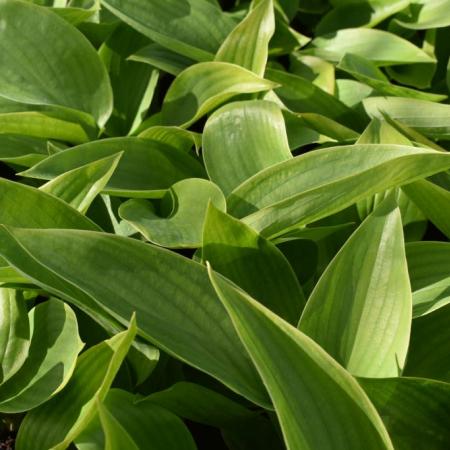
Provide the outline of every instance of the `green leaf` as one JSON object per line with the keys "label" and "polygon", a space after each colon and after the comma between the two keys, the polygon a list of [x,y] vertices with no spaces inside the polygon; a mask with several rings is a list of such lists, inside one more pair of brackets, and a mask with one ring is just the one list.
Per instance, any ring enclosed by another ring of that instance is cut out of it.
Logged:
{"label": "green leaf", "polygon": [[355,380],[316,344],[305,335],[287,323],[221,277],[209,270],[210,279],[233,322],[237,332],[255,364],[267,388],[273,402],[281,427],[286,445],[289,450],[305,449],[335,449],[339,448],[354,449],[393,449],[388,435],[377,413]]}
{"label": "green leaf", "polygon": [[280,84],[281,87],[275,88],[275,92],[287,107],[293,111],[299,113],[313,113],[320,114],[334,120],[338,121],[351,128],[359,125],[359,119],[352,110],[333,96],[324,91],[308,80],[293,74],[268,68],[266,72],[266,77],[272,81]]}
{"label": "green leaf", "polygon": [[4,162],[22,166],[29,167],[39,162],[48,156],[47,149],[47,141],[43,139],[13,134],[0,134],[0,160]]}
{"label": "green leaf", "polygon": [[197,153],[199,148],[201,145],[202,138],[201,134],[178,127],[172,126],[155,125],[141,131],[138,136],[143,139],[149,139],[163,143],[175,148],[183,150],[187,152],[194,146]]}
{"label": "green leaf", "polygon": [[405,64],[426,63],[430,63],[434,61],[427,53],[406,40],[394,34],[381,30],[376,29],[354,28],[340,29],[334,33],[329,34],[315,38],[311,43],[311,47],[306,53],[314,55],[333,62],[339,62],[345,54],[352,53],[372,61],[378,66],[385,66]]}
{"label": "green leaf", "polygon": [[450,202],[450,192],[447,190],[435,184],[425,180],[420,180],[402,187],[402,189],[406,194],[420,209],[430,221],[450,239],[450,212],[449,208]]}
{"label": "green leaf", "polygon": [[205,165],[209,178],[216,183],[226,195],[243,182],[261,170],[280,162],[288,160],[292,158],[287,138],[283,116],[279,107],[274,103],[261,100],[252,100],[243,102],[234,102],[219,109],[211,115],[205,125],[203,135],[203,156]]}
{"label": "green leaf", "polygon": [[450,330],[448,326],[450,318],[450,305],[446,305],[422,316],[418,317],[413,320],[410,345],[408,355],[407,364],[405,368],[404,375],[408,376],[428,378],[450,382],[450,363],[447,357],[448,352],[447,345],[450,338]]}
{"label": "green leaf", "polygon": [[123,154],[114,173],[105,187],[104,191],[112,195],[155,198],[160,198],[172,184],[185,178],[204,176],[204,170],[198,162],[184,151],[174,148],[167,143],[132,137],[124,137],[99,140],[75,147],[53,155],[21,174],[29,177],[50,180],[64,173],[103,158],[115,155],[121,151]]}
{"label": "green leaf", "polygon": [[[0,223],[13,226],[32,228],[71,228],[76,229],[99,230],[99,227],[90,220],[68,205],[62,200],[35,188],[1,178],[0,181]],[[35,207],[39,204],[39,208]]]}
{"label": "green leaf", "polygon": [[199,61],[205,61],[212,60],[218,48],[236,23],[221,11],[219,7],[205,0],[102,0],[102,4],[123,21],[160,45],[189,58]]}
{"label": "green leaf", "polygon": [[261,0],[252,4],[249,12],[245,18],[234,28],[222,44],[215,57],[215,61],[220,61],[232,63],[243,67],[255,73],[263,78],[268,56],[268,48],[269,42],[273,35],[275,30],[275,20],[273,0]]}
{"label": "green leaf", "polygon": [[164,125],[179,125],[183,127],[187,127],[222,103],[239,94],[256,93],[269,90],[275,87],[276,83],[266,80],[239,66],[223,62],[206,62],[193,65],[179,74],[170,87],[164,99],[161,112]]}
{"label": "green leaf", "polygon": [[214,265],[215,270],[227,277],[268,308],[292,324],[297,323],[305,301],[302,290],[294,273],[288,262],[276,246],[259,235],[245,224],[210,206],[206,218],[203,237],[202,259]]}
{"label": "green leaf", "polygon": [[67,232],[62,230],[4,230],[0,243],[0,253],[11,264],[40,285],[79,305],[88,307],[95,320],[100,320],[105,309],[123,324],[135,310],[139,323],[139,334],[165,351],[217,378],[232,389],[259,404],[268,405],[265,389],[246,354],[223,308],[210,284],[204,267],[181,256],[136,240],[100,233]]}
{"label": "green leaf", "polygon": [[31,337],[27,358],[18,371],[4,383],[0,385],[0,411],[8,413],[15,413],[29,410],[36,407],[51,398],[67,384],[74,370],[77,356],[83,346],[79,336],[76,316],[69,306],[56,299],[52,299],[38,305],[29,314]]}
{"label": "green leaf", "polygon": [[161,246],[171,248],[193,248],[200,247],[202,243],[202,230],[209,202],[211,202],[221,210],[226,210],[226,202],[222,191],[213,183],[207,180],[191,178],[175,183],[169,190],[162,201],[168,204],[169,214],[165,217],[160,213],[156,212],[154,207],[150,202],[143,200],[130,200],[122,204],[119,210],[120,217],[128,222],[150,241]]}
{"label": "green leaf", "polygon": [[414,0],[410,6],[410,12],[409,16],[396,19],[395,20],[401,27],[417,30],[424,30],[426,29],[446,27],[450,25],[450,19],[448,15],[448,12],[450,8],[450,0]]}
{"label": "green leaf", "polygon": [[450,414],[447,406],[450,402],[450,388],[449,384],[425,379],[411,378],[396,378],[392,379],[362,379],[358,380],[383,419],[396,450],[420,449],[425,450],[446,450],[450,445],[450,436],[448,425]]}
{"label": "green leaf", "polygon": [[434,102],[438,102],[446,99],[447,95],[429,93],[391,84],[388,79],[378,67],[370,60],[358,55],[346,53],[336,68],[343,70],[351,75],[357,80],[370,86],[380,94],[388,96],[393,96],[413,98],[421,100],[426,100]]}
{"label": "green leaf", "polygon": [[133,316],[127,330],[89,349],[79,357],[73,376],[63,390],[51,400],[30,412],[23,421],[19,430],[16,443],[17,450],[50,450],[64,450],[87,425],[96,413],[96,402],[101,401],[105,398],[119,368],[128,351],[136,333],[136,324]]}
{"label": "green leaf", "polygon": [[407,98],[389,97],[370,97],[363,101],[365,110],[370,117],[376,117],[383,120],[383,114],[387,114],[391,118],[397,120],[403,124],[429,137],[446,140],[450,140],[450,128],[449,124],[450,112],[450,105],[437,103],[421,100]]}
{"label": "green leaf", "polygon": [[353,375],[364,377],[383,378],[399,376],[404,366],[409,342],[412,314],[412,301],[403,238],[402,224],[399,209],[391,195],[372,213],[352,235],[331,262],[315,287],[308,301],[299,323],[299,329],[314,340]]}
{"label": "green leaf", "polygon": [[[29,322],[25,302],[22,295],[18,291],[11,289],[0,288],[0,385],[12,377],[18,371],[25,361],[28,356],[28,351],[30,344],[30,337]],[[1,386],[0,388],[0,397],[1,395]]]}
{"label": "green leaf", "polygon": [[[143,402],[135,403],[134,395],[122,390],[114,389],[109,392],[103,406],[108,412],[110,418],[126,432],[137,449],[143,449],[148,448],[150,442],[152,450],[194,450],[197,448],[193,439],[185,424],[173,413],[152,402]],[[129,447],[120,447],[114,438],[114,434],[109,436],[105,431],[106,443],[110,442],[112,446],[105,445],[105,448],[121,450]],[[102,416],[102,409],[100,409],[100,419]],[[106,422],[102,419],[102,426]]]}
{"label": "green leaf", "polygon": [[343,146],[313,151],[262,171],[239,186],[228,198],[228,208],[232,215],[240,218],[244,216],[244,222],[261,232],[265,236],[275,237],[299,226],[308,224],[337,212],[366,197],[381,191],[416,180],[447,169],[450,163],[449,155],[427,149],[393,145],[368,144],[364,145]]}
{"label": "green leaf", "polygon": [[60,105],[89,113],[96,119],[100,126],[104,125],[112,110],[112,93],[107,73],[95,50],[80,32],[49,10],[29,3],[15,0],[2,0],[0,4],[0,15],[4,23],[0,30],[0,95],[19,102],[40,105]]}
{"label": "green leaf", "polygon": [[406,245],[406,252],[411,283],[413,291],[413,317],[418,317],[446,305],[450,302],[450,244],[445,242],[414,242]]}
{"label": "green leaf", "polygon": [[148,64],[172,75],[176,76],[189,66],[193,65],[195,61],[172,51],[155,43],[152,43],[140,49],[128,58],[129,60]]}
{"label": "green leaf", "polygon": [[85,214],[94,199],[103,189],[111,177],[118,164],[122,154],[119,154],[101,159],[64,173],[41,186],[39,189],[44,192],[51,194],[61,199],[83,214]]}

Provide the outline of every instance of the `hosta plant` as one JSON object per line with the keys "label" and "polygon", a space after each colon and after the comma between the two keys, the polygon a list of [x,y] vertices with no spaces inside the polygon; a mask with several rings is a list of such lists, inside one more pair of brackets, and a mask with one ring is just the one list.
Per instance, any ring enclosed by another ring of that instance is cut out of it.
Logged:
{"label": "hosta plant", "polygon": [[450,107],[450,0],[0,0],[0,448],[23,450],[256,450],[449,450],[450,446]]}

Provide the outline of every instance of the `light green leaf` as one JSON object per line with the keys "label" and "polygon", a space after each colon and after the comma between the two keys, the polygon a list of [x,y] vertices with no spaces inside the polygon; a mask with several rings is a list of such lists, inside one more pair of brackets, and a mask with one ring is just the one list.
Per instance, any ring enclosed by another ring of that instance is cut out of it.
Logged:
{"label": "light green leaf", "polygon": [[373,62],[378,66],[385,66],[405,64],[426,63],[431,63],[435,60],[430,57],[427,53],[406,40],[394,34],[381,30],[376,29],[354,28],[340,29],[334,33],[329,34],[315,38],[311,43],[311,47],[305,52],[333,62],[339,62],[345,54],[352,53],[366,58]]}
{"label": "light green leaf", "polygon": [[366,197],[381,191],[419,179],[447,169],[450,164],[450,156],[441,152],[405,146],[372,144],[366,144],[323,149],[308,153],[262,171],[245,182],[232,192],[228,199],[228,208],[232,215],[244,218],[244,222],[261,232],[265,236],[275,237],[301,225],[308,224],[337,212]]}
{"label": "light green leaf", "polygon": [[409,7],[410,15],[406,17],[402,17],[403,21],[399,18],[394,20],[402,27],[417,30],[433,29],[436,28],[446,27],[450,25],[450,19],[448,12],[450,9],[450,0],[414,0]]}
{"label": "light green leaf", "polygon": [[63,390],[51,400],[30,412],[25,418],[20,427],[16,443],[17,450],[63,450],[75,439],[95,415],[97,401],[101,401],[105,398],[119,368],[128,351],[136,333],[136,323],[133,316],[128,329],[103,342],[89,349],[79,357],[72,378]]}
{"label": "light green leaf", "polygon": [[402,189],[406,194],[420,209],[430,221],[450,239],[450,192],[447,190],[435,184],[425,180],[420,180],[413,183],[405,185]]}
{"label": "light green leaf", "polygon": [[351,109],[338,100],[338,99],[324,91],[308,80],[293,74],[268,68],[266,72],[266,77],[272,81],[280,84],[282,86],[275,89],[275,92],[287,107],[293,111],[299,113],[316,113],[338,121],[351,128],[358,125],[360,120]]}
{"label": "light green leaf", "polygon": [[383,114],[387,114],[389,117],[398,121],[429,137],[446,140],[450,140],[450,127],[449,123],[450,113],[450,105],[408,98],[388,97],[371,97],[363,100],[364,108],[369,116],[383,119]]}
{"label": "light green leaf", "polygon": [[210,270],[209,273],[211,281],[232,320],[236,330],[255,364],[271,396],[281,427],[286,445],[289,450],[341,449],[393,449],[388,435],[375,409],[355,380],[316,344],[305,335],[271,312],[250,297]]}
{"label": "light green leaf", "polygon": [[122,204],[119,210],[120,217],[128,222],[140,232],[150,241],[161,246],[171,248],[193,248],[200,247],[202,242],[202,230],[209,202],[213,203],[220,210],[226,210],[226,202],[222,191],[211,181],[193,178],[181,181],[173,185],[162,200],[168,214],[165,218],[162,212],[158,213],[150,202],[143,200],[130,200]]}
{"label": "light green leaf", "polygon": [[418,317],[446,305],[450,302],[450,244],[445,242],[414,242],[406,245],[406,252],[411,283],[413,291],[413,317]]}
{"label": "light green leaf", "polygon": [[178,127],[174,126],[169,126],[155,125],[145,129],[139,133],[138,137],[144,139],[149,139],[163,143],[175,148],[188,152],[194,145],[197,152],[201,144],[202,138],[201,134]]}
{"label": "light green leaf", "polygon": [[0,5],[0,15],[2,19],[0,30],[0,95],[19,102],[40,105],[60,105],[89,113],[96,119],[100,126],[104,125],[112,110],[112,93],[107,73],[95,50],[80,32],[49,10],[29,3],[15,0],[1,0]]}
{"label": "light green leaf", "polygon": [[273,0],[261,0],[253,3],[247,16],[235,27],[224,41],[218,51],[215,57],[215,61],[220,61],[232,63],[243,67],[255,73],[263,78],[268,56],[268,48],[269,42],[273,35],[275,30],[275,20]]}
{"label": "light green leaf", "polygon": [[0,134],[0,160],[7,163],[10,163],[21,166],[29,167],[39,162],[48,156],[47,149],[47,140],[32,137],[13,134]]}
{"label": "light green leaf", "polygon": [[210,179],[216,183],[223,191],[227,195],[240,184],[261,170],[280,162],[288,160],[292,158],[287,137],[283,116],[279,107],[271,102],[260,100],[234,102],[221,108],[211,115],[205,125],[203,135],[203,156],[206,169]]}
{"label": "light green leaf", "polygon": [[0,254],[25,275],[32,278],[38,284],[68,300],[89,309],[88,313],[97,321],[104,317],[106,310],[121,323],[125,323],[135,310],[139,323],[139,334],[168,353],[219,379],[228,386],[258,404],[269,405],[264,388],[251,362],[245,352],[223,308],[210,284],[204,267],[179,255],[136,240],[100,233],[67,232],[62,230],[4,230],[0,244]]}
{"label": "light green leaf", "polygon": [[202,259],[214,265],[215,270],[227,277],[268,308],[292,324],[297,323],[305,301],[303,293],[296,277],[287,260],[275,245],[265,239],[243,223],[210,206],[206,218],[203,237]]}
{"label": "light green leaf", "polygon": [[404,366],[409,342],[412,314],[412,301],[403,238],[402,224],[399,209],[391,195],[368,217],[343,246],[327,268],[312,292],[299,323],[299,329],[314,340],[326,351],[355,376],[381,378],[399,376]]}
{"label": "light green leaf", "polygon": [[189,66],[193,65],[195,61],[172,51],[155,43],[152,43],[142,48],[128,58],[129,60],[148,64],[172,75],[176,76]]}
{"label": "light green leaf", "polygon": [[212,60],[218,48],[236,23],[221,11],[219,7],[205,0],[102,0],[102,4],[123,21],[154,41],[172,51],[197,61],[205,61]]}
{"label": "light green leaf", "polygon": [[[30,335],[28,315],[22,294],[18,291],[11,289],[0,288],[0,385],[12,377],[20,368],[28,356],[28,351],[30,344]],[[0,397],[1,395],[1,386],[0,388]]]}
{"label": "light green leaf", "polygon": [[111,177],[118,164],[122,154],[119,154],[101,159],[64,173],[38,188],[42,191],[53,195],[61,199],[83,214],[85,214],[94,199],[103,189]]}
{"label": "light green leaf", "polygon": [[115,155],[119,152],[124,152],[114,173],[104,189],[108,194],[121,196],[159,198],[174,183],[185,178],[204,176],[204,170],[198,161],[184,151],[174,148],[167,143],[132,137],[99,140],[75,147],[53,155],[20,175],[29,177],[50,180],[66,172],[106,157]]}
{"label": "light green leaf", "polygon": [[67,384],[74,370],[77,356],[83,346],[79,336],[76,316],[69,306],[55,298],[38,305],[29,313],[31,337],[27,358],[18,371],[8,380],[0,386],[0,411],[8,413],[15,413],[29,410],[36,407],[51,398]]}
{"label": "light green leaf", "polygon": [[[13,226],[32,228],[70,228],[77,229],[100,230],[97,225],[61,200],[51,195],[30,186],[0,178],[0,223]],[[35,207],[39,204],[39,208]]]}
{"label": "light green leaf", "polygon": [[447,95],[436,94],[420,91],[397,85],[391,84],[388,79],[378,67],[370,60],[358,55],[346,53],[336,68],[343,70],[351,75],[357,80],[370,86],[380,94],[391,96],[405,97],[437,102],[447,99]]}
{"label": "light green leaf", "polygon": [[358,380],[383,419],[396,450],[447,450],[450,445],[450,435],[448,427],[450,416],[447,406],[450,402],[450,384],[425,379],[413,378],[395,378],[393,379],[362,379]]}
{"label": "light green leaf", "polygon": [[239,94],[245,94],[267,91],[275,87],[276,83],[266,80],[239,66],[223,62],[207,62],[193,65],[179,74],[170,87],[164,99],[161,112],[164,124],[169,125],[179,125],[183,127],[187,127],[222,103]]}

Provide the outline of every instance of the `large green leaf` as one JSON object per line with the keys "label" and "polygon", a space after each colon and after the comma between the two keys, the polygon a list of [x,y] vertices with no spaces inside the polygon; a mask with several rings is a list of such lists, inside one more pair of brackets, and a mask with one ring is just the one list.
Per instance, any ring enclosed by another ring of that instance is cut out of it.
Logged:
{"label": "large green leaf", "polygon": [[162,201],[167,203],[169,212],[167,216],[157,212],[150,202],[138,199],[128,201],[122,204],[119,210],[120,217],[128,222],[140,232],[151,242],[169,248],[193,248],[200,247],[202,243],[202,230],[209,202],[213,203],[220,210],[226,210],[226,200],[221,190],[213,183],[207,180],[191,178],[175,183],[170,189]]}
{"label": "large green leaf", "polygon": [[441,152],[407,146],[368,144],[322,149],[295,158],[262,171],[245,182],[232,192],[228,199],[229,212],[238,217],[245,217],[244,221],[266,236],[275,236],[286,232],[295,227],[307,224],[337,212],[366,197],[376,193],[447,169],[450,164],[450,156]]}
{"label": "large green leaf", "polygon": [[173,147],[169,144],[152,140],[132,137],[99,140],[75,147],[53,155],[26,171],[21,175],[42,179],[50,180],[66,172],[103,158],[115,155],[121,151],[123,154],[114,173],[105,187],[105,191],[113,195],[156,198],[161,197],[172,184],[185,178],[204,176],[204,170],[196,159],[184,151]]}
{"label": "large green leaf", "polygon": [[401,217],[393,196],[384,201],[363,223],[352,235],[329,265],[315,287],[308,301],[299,323],[299,329],[313,339],[325,350],[355,376],[379,378],[394,377],[400,375],[405,363],[409,341],[412,315],[412,306],[411,293],[404,247]]}
{"label": "large green leaf", "polygon": [[304,296],[297,279],[288,262],[276,246],[262,237],[243,223],[221,212],[214,207],[210,207],[206,218],[203,236],[202,259],[211,263],[217,271],[221,273],[234,282],[268,308],[289,322],[295,324],[297,323],[304,304]]}
{"label": "large green leaf", "polygon": [[248,15],[234,28],[222,44],[215,57],[215,61],[223,61],[239,65],[263,77],[268,57],[268,48],[269,42],[273,35],[275,30],[275,21],[273,0],[262,0],[253,3]]}
{"label": "large green leaf", "polygon": [[268,405],[265,389],[246,354],[223,308],[211,287],[204,267],[177,254],[131,239],[99,233],[67,232],[63,230],[4,230],[0,244],[0,253],[11,264],[40,285],[81,306],[85,305],[91,310],[96,308],[95,320],[101,320],[102,310],[108,310],[120,323],[126,323],[132,312],[136,312],[140,335],[176,357],[214,376],[231,388],[259,404]]}
{"label": "large green leaf", "polygon": [[450,0],[414,0],[410,6],[410,14],[406,17],[396,19],[396,22],[403,27],[412,29],[421,30],[432,28],[448,27],[450,24],[450,18],[448,14],[450,7]]}
{"label": "large green leaf", "polygon": [[0,411],[12,413],[26,411],[35,407],[46,401],[62,389],[69,380],[74,370],[77,356],[83,346],[79,336],[76,316],[69,306],[56,299],[52,299],[38,305],[29,314],[31,337],[27,358],[17,372],[4,383],[0,385]]}
{"label": "large green leaf", "polygon": [[406,252],[411,283],[413,291],[413,316],[417,317],[444,306],[450,302],[450,244],[445,242],[414,242],[406,245]]}
{"label": "large green leaf", "polygon": [[47,141],[44,139],[35,138],[27,136],[23,136],[14,134],[0,134],[0,160],[7,163],[15,164],[21,166],[29,167],[48,157],[47,148]]}
{"label": "large green leaf", "polygon": [[261,170],[280,162],[288,160],[292,158],[287,138],[283,116],[279,107],[271,102],[260,100],[234,102],[223,107],[210,116],[204,128],[203,139],[203,156],[206,169],[211,180],[221,187],[222,191],[227,195],[240,184]]}
{"label": "large green leaf", "polygon": [[102,127],[112,111],[112,94],[108,75],[95,50],[80,32],[49,10],[29,3],[16,0],[1,0],[0,5],[0,13],[3,25],[0,30],[0,95],[20,102],[41,105],[58,105],[80,110],[91,114]]}
{"label": "large green leaf", "polygon": [[255,364],[271,396],[281,427],[288,450],[342,449],[393,449],[388,435],[376,411],[354,378],[308,337],[271,312],[240,290],[221,277],[210,270],[211,281],[232,320],[236,330]]}
{"label": "large green leaf", "polygon": [[219,7],[205,0],[101,0],[103,4],[118,17],[138,31],[164,47],[198,61],[205,61],[212,60],[218,48],[236,23],[221,11]]}
{"label": "large green leaf", "polygon": [[119,368],[128,351],[136,333],[136,325],[134,317],[130,323],[128,330],[121,332],[110,339],[102,342],[84,352],[78,359],[72,378],[63,390],[51,400],[30,412],[25,418],[20,427],[16,443],[17,450],[64,450],[87,425],[96,413],[96,402],[101,401],[105,398]]}
{"label": "large green leaf", "polygon": [[377,91],[377,93],[391,96],[406,97],[437,102],[445,100],[445,95],[429,93],[391,84],[388,79],[378,67],[370,60],[358,55],[347,53],[341,60],[337,67],[353,76],[357,80],[368,85]]}
{"label": "large green leaf", "polygon": [[247,94],[267,91],[275,87],[276,83],[261,78],[248,70],[234,64],[223,62],[206,62],[193,65],[179,74],[170,87],[164,99],[161,112],[163,121],[167,125],[179,125],[185,128],[224,102],[239,94]]}
{"label": "large green leaf", "polygon": [[348,53],[352,53],[366,58],[372,61],[379,66],[383,66],[420,63],[432,63],[434,60],[425,52],[406,40],[394,34],[381,30],[376,29],[354,28],[340,29],[334,33],[329,34],[315,38],[311,43],[311,47],[307,52],[312,54],[334,62],[340,61],[343,56]]}
{"label": "large green leaf", "polygon": [[413,378],[393,378],[391,379],[362,379],[358,380],[377,409],[385,424],[396,450],[447,450],[450,445],[450,434],[448,426],[450,415],[448,406],[450,402],[450,384],[425,379]]}
{"label": "large green leaf", "polygon": [[29,321],[24,298],[18,291],[11,289],[0,288],[0,385],[6,381],[18,371],[28,356],[28,351],[30,344],[30,338]]}
{"label": "large green leaf", "polygon": [[388,97],[371,97],[363,100],[364,108],[369,116],[383,119],[383,114],[387,114],[390,117],[432,138],[450,140],[450,128],[449,124],[450,110],[450,105],[408,98]]}
{"label": "large green leaf", "polygon": [[406,194],[420,209],[430,221],[450,239],[450,193],[448,190],[426,180],[420,180],[413,183],[406,185],[402,188]]}
{"label": "large green leaf", "polygon": [[[51,195],[30,186],[0,178],[0,223],[13,226],[32,228],[71,228],[76,229],[99,230],[98,226],[61,200]],[[39,205],[38,209],[35,205]]]}
{"label": "large green leaf", "polygon": [[71,170],[60,175],[40,187],[41,191],[51,194],[63,200],[75,209],[84,214],[88,209],[94,199],[103,189],[113,174],[118,164],[122,154],[120,153],[99,160]]}

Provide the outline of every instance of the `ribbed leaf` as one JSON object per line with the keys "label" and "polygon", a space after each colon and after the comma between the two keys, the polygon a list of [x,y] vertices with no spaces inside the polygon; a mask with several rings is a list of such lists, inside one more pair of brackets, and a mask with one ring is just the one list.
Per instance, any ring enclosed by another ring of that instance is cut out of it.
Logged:
{"label": "ribbed leaf", "polygon": [[211,115],[204,128],[203,139],[203,156],[206,169],[211,180],[218,184],[226,195],[243,182],[261,170],[280,162],[288,160],[292,158],[287,138],[283,116],[279,107],[271,102],[259,100],[240,102],[234,102],[221,108]]}
{"label": "ribbed leaf", "polygon": [[30,312],[29,316],[31,331],[31,338],[27,357],[24,363],[12,377],[0,386],[0,411],[13,413],[30,410],[46,401],[63,388],[70,378],[74,370],[77,356],[83,346],[79,336],[76,316],[69,306],[58,300],[53,299],[38,305]]}
{"label": "ribbed leaf", "polygon": [[28,356],[28,351],[30,344],[30,338],[29,321],[25,303],[22,294],[12,289],[0,288],[0,386],[18,371]]}
{"label": "ribbed leaf", "polygon": [[393,449],[388,435],[375,409],[355,380],[314,342],[214,272],[210,271],[210,278],[220,298],[228,312],[241,339],[252,358],[271,396],[281,427],[288,450],[345,449]]}
{"label": "ribbed leaf", "polygon": [[238,217],[245,217],[244,222],[255,228],[265,236],[275,236],[332,214],[370,195],[447,169],[450,164],[450,156],[440,152],[404,146],[371,144],[365,145],[344,146],[319,150],[300,156],[262,171],[245,182],[231,193],[228,200],[229,212]]}
{"label": "ribbed leaf", "polygon": [[404,248],[401,218],[393,197],[391,195],[372,213],[354,233],[331,262],[315,287],[307,303],[299,324],[299,329],[313,339],[325,350],[355,376],[381,378],[399,376],[404,366],[409,342],[412,313],[411,291]]}
{"label": "ribbed leaf", "polygon": [[169,213],[166,217],[156,211],[150,202],[143,200],[130,200],[122,204],[119,210],[120,217],[128,222],[138,231],[142,233],[149,241],[167,248],[193,248],[200,247],[202,243],[202,231],[209,201],[221,210],[226,210],[226,202],[222,191],[212,182],[205,180],[191,178],[175,183],[170,189],[162,201],[167,203]]}
{"label": "ribbed leaf", "polygon": [[28,170],[22,173],[22,175],[34,178],[50,180],[66,172],[103,158],[115,155],[121,151],[123,154],[114,173],[105,187],[105,191],[113,195],[156,198],[161,197],[172,184],[185,178],[204,176],[204,170],[196,160],[185,152],[162,142],[131,137],[106,139],[92,142],[55,154]]}
{"label": "ribbed leaf", "polygon": [[275,20],[273,0],[261,0],[253,3],[248,15],[234,28],[222,44],[215,57],[215,61],[221,61],[236,64],[245,68],[253,72],[262,77],[264,74],[268,56],[268,48],[269,42],[273,35],[275,30]]}
{"label": "ribbed leaf", "polygon": [[48,402],[30,412],[25,418],[20,427],[16,443],[17,450],[64,450],[87,425],[94,416],[96,411],[96,402],[101,401],[105,398],[119,368],[128,351],[136,333],[136,324],[134,318],[130,322],[128,330],[120,333],[108,340],[102,342],[84,352],[79,358],[73,375],[66,387],[60,393]]}
{"label": "ribbed leaf", "polygon": [[105,308],[120,322],[124,324],[135,310],[139,323],[140,335],[176,357],[214,376],[236,391],[260,404],[268,405],[265,390],[251,362],[248,358],[223,308],[211,287],[204,267],[183,257],[135,240],[99,233],[68,232],[60,230],[21,230],[7,231],[3,229],[0,252],[12,265],[50,291],[55,291],[68,300],[96,309],[95,320],[100,320]]}
{"label": "ribbed leaf", "polygon": [[294,273],[288,262],[276,246],[262,237],[243,223],[210,206],[205,223],[203,236],[202,259],[211,263],[217,271],[233,281],[252,296],[281,317],[293,324],[297,323],[304,304],[304,298],[303,293]]}
{"label": "ribbed leaf", "polygon": [[0,95],[19,102],[41,105],[58,105],[80,110],[91,114],[102,127],[112,111],[112,93],[107,73],[95,50],[80,32],[49,10],[29,3],[15,0],[2,0],[0,4],[0,13],[3,25],[0,30]]}
{"label": "ribbed leaf", "polygon": [[168,125],[179,125],[185,128],[224,102],[237,95],[267,91],[275,87],[276,83],[261,78],[246,69],[233,64],[222,62],[208,62],[194,65],[188,68],[178,75],[170,87],[165,97],[161,112],[164,123]]}
{"label": "ribbed leaf", "polygon": [[235,24],[233,20],[222,12],[219,7],[205,0],[102,0],[102,4],[122,20],[143,34],[159,44],[175,52],[198,61],[207,61],[213,59],[215,53]]}

